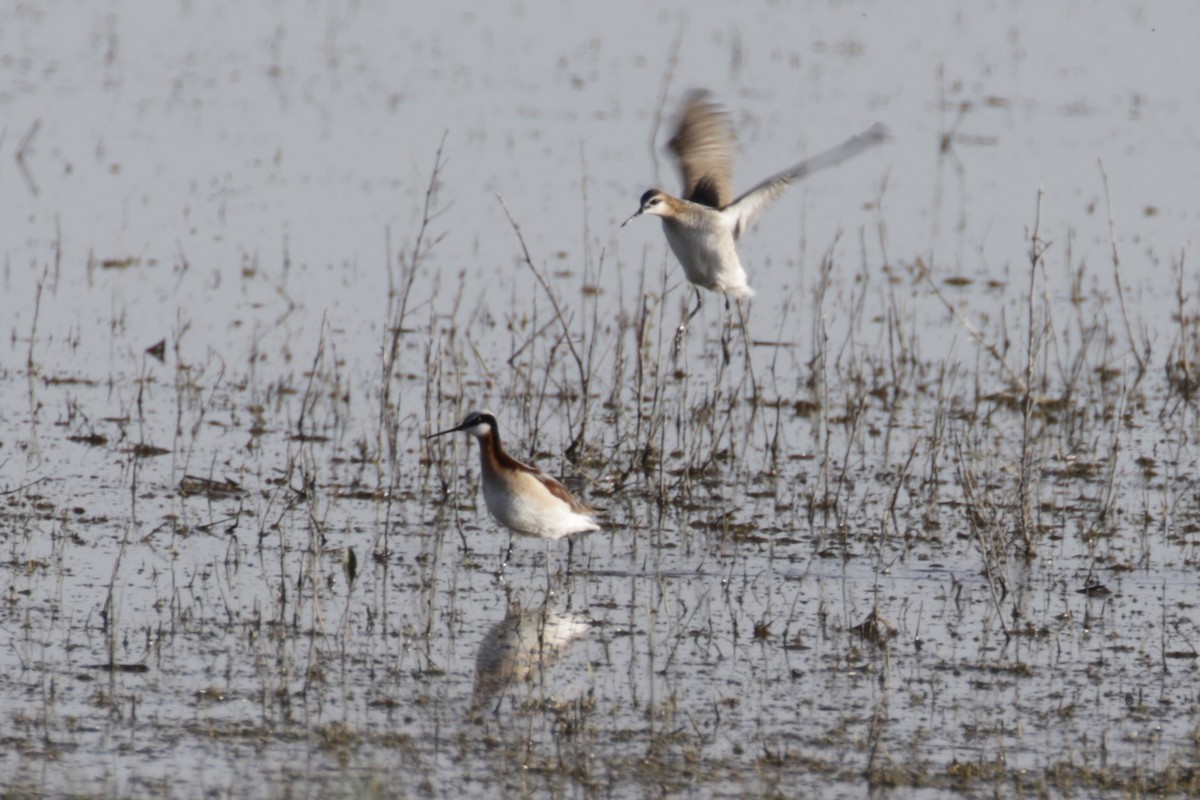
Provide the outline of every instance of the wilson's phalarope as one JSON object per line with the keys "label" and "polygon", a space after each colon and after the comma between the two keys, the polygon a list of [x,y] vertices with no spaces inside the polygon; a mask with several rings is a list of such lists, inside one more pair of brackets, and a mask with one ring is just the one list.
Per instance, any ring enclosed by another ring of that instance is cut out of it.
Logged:
{"label": "wilson's phalarope", "polygon": [[488,510],[495,519],[514,533],[553,541],[569,536],[601,529],[594,518],[597,511],[577,501],[560,481],[509,456],[502,448],[495,416],[485,411],[473,411],[458,426],[433,434],[429,438],[460,431],[465,432],[479,440],[483,493]]}
{"label": "wilson's phalarope", "polygon": [[734,137],[729,117],[720,106],[710,101],[707,90],[693,90],[686,98],[678,126],[668,145],[680,164],[684,185],[682,200],[656,188],[643,193],[638,210],[622,223],[622,227],[641,214],[660,216],[668,244],[683,267],[686,277],[696,288],[696,305],[687,318],[689,322],[701,308],[700,287],[724,294],[727,299],[754,296],[736,249],[736,242],[790,183],[824,168],[834,166],[886,140],[887,132],[881,122],[835,147],[799,163],[767,179],[732,200],[732,149]]}

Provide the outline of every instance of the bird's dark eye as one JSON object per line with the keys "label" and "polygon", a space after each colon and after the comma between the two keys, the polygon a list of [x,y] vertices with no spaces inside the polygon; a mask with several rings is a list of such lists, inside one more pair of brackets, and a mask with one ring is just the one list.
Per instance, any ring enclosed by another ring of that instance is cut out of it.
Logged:
{"label": "bird's dark eye", "polygon": [[655,197],[648,202],[648,206],[652,207],[657,205],[661,203],[661,198]]}

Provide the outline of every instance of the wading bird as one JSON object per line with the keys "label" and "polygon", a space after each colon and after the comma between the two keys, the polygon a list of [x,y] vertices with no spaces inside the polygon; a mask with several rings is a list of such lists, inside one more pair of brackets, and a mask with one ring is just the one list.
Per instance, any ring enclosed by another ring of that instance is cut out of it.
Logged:
{"label": "wading bird", "polygon": [[[575,499],[560,481],[509,456],[502,447],[495,417],[487,411],[472,411],[458,426],[432,434],[429,438],[462,431],[476,438],[479,444],[483,493],[486,505],[493,518],[514,533],[550,541],[601,529],[594,517],[598,512]],[[568,566],[574,540],[569,540]]]}

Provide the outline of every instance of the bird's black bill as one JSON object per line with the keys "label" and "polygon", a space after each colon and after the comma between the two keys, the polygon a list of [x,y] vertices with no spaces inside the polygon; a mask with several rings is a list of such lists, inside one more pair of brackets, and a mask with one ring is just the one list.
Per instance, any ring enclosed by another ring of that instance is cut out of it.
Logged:
{"label": "bird's black bill", "polygon": [[452,428],[431,434],[426,438],[430,439],[435,438],[444,435],[457,432],[464,430],[464,425],[460,425]]}
{"label": "bird's black bill", "polygon": [[639,216],[643,214],[643,209],[639,208],[638,210],[623,222],[622,222],[620,227],[624,227],[629,221],[631,221]]}

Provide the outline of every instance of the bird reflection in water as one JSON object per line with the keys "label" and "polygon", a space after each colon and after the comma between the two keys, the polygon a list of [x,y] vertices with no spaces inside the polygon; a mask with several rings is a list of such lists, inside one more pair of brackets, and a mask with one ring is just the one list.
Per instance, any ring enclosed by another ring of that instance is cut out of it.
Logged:
{"label": "bird reflection in water", "polygon": [[501,699],[506,688],[518,683],[533,683],[542,675],[544,670],[560,658],[573,643],[587,635],[591,626],[590,617],[578,613],[553,611],[546,605],[533,610],[523,611],[518,603],[510,608],[504,619],[490,628],[481,643],[476,661],[473,709],[479,710],[494,698]]}

